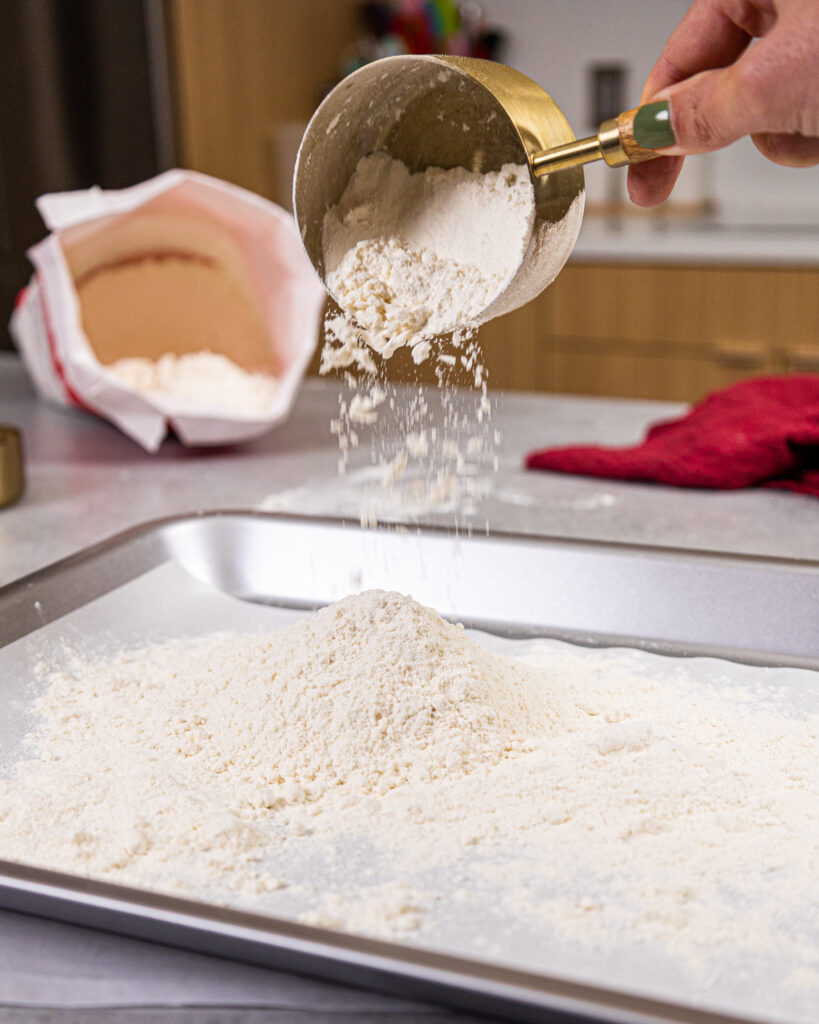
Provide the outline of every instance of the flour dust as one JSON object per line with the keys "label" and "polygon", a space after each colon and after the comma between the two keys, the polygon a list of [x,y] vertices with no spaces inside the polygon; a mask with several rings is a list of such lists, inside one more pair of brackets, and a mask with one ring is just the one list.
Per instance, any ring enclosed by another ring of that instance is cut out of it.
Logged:
{"label": "flour dust", "polygon": [[477,514],[479,501],[489,492],[491,476],[499,465],[496,452],[501,434],[492,425],[493,406],[487,390],[488,377],[482,365],[477,340],[463,335],[447,342],[437,341],[435,375],[437,389],[391,383],[383,363],[374,373],[344,373],[337,414],[329,426],[339,444],[339,474],[371,468],[372,474],[360,493],[361,525],[374,525],[380,520],[420,518],[431,512],[450,512],[457,523],[466,523]]}
{"label": "flour dust", "polygon": [[[340,372],[346,385],[331,429],[339,440],[341,473],[346,471],[365,437],[369,461],[383,470],[380,489],[364,496],[361,519],[367,525],[392,512],[456,510],[464,519],[473,514],[497,462],[495,447],[500,439],[490,426],[491,403],[476,330],[487,309],[512,280],[527,250],[535,215],[534,193],[527,167],[510,164],[493,173],[434,168],[414,174],[386,153],[375,153],[361,159],[338,204],[325,214],[322,237],[327,284],[343,310],[327,316],[321,373]],[[405,404],[403,391],[388,382],[387,364],[401,348],[409,350],[412,366],[432,365],[441,396],[441,416],[432,418],[423,389]]]}

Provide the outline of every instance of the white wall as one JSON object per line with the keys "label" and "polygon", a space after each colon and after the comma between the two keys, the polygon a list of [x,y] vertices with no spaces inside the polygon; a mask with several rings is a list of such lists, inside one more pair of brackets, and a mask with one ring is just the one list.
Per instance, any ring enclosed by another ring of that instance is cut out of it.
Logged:
{"label": "white wall", "polygon": [[[588,134],[596,127],[588,122],[589,65],[618,61],[628,65],[627,106],[636,105],[644,82],[663,45],[688,8],[688,0],[480,0],[489,20],[505,28],[510,39],[506,61],[540,83],[560,105],[578,136]],[[720,153],[690,158],[674,196],[680,199],[713,198],[717,203],[719,219],[728,223],[805,225],[806,221],[819,222],[819,169],[795,170],[776,167],[762,157],[747,139]],[[622,176],[618,186],[622,195],[624,172],[593,164],[586,171],[589,198],[608,199],[611,175]]]}

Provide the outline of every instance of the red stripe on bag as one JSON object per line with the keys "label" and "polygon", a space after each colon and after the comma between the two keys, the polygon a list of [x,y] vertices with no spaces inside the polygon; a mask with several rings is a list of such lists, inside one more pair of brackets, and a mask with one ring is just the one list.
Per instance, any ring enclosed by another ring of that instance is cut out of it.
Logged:
{"label": "red stripe on bag", "polygon": [[56,339],[53,328],[53,323],[46,300],[42,278],[39,271],[36,275],[39,286],[39,297],[43,320],[45,326],[49,352],[54,370],[69,400],[78,407],[88,412],[95,413],[94,409],[85,402],[68,381],[64,366],[58,354]]}

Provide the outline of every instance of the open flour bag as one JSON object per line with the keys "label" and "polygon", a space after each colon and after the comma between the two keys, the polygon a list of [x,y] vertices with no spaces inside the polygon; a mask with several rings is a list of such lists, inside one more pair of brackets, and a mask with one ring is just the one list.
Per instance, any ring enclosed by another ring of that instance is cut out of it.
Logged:
{"label": "open flour bag", "polygon": [[216,445],[244,441],[263,434],[287,417],[317,341],[325,293],[303,251],[293,218],[276,205],[248,191],[198,173],[173,170],[133,187],[117,191],[91,190],[42,196],[36,203],[51,234],[28,252],[36,272],[19,298],[9,328],[38,391],[46,400],[85,409],[109,420],[146,449],[155,452],[170,428],[187,445]]}

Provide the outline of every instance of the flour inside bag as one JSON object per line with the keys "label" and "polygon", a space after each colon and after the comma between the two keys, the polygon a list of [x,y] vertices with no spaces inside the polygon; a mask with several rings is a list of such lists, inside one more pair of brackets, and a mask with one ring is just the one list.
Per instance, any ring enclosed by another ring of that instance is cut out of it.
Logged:
{"label": "flour inside bag", "polygon": [[150,452],[156,450],[170,429],[188,445],[214,445],[241,442],[265,433],[287,417],[316,343],[325,294],[303,252],[294,221],[288,213],[255,194],[198,173],[174,170],[131,188],[115,191],[92,190],[42,196],[37,206],[52,233],[28,252],[36,272],[18,302],[9,327],[40,396],[59,404],[79,407],[108,419]]}

